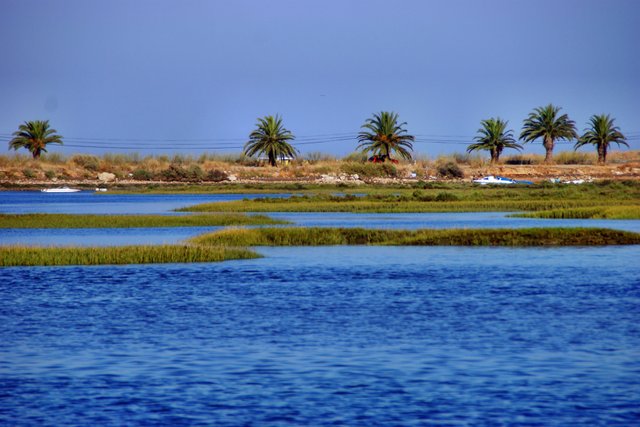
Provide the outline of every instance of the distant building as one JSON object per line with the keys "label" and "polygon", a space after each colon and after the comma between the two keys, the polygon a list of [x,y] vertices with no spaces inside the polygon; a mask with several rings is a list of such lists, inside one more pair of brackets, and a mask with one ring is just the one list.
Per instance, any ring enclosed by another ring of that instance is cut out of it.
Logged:
{"label": "distant building", "polygon": [[[291,163],[294,159],[293,157],[285,156],[284,157],[280,157],[276,158],[276,162],[280,164],[287,165]],[[261,156],[257,159],[260,164],[268,164],[269,160],[268,156]]]}

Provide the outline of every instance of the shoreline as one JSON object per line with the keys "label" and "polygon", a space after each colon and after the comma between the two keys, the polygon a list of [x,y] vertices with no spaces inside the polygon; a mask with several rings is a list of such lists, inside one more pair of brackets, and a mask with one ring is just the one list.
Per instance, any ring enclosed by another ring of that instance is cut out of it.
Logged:
{"label": "shoreline", "polygon": [[257,176],[250,178],[240,178],[232,175],[229,179],[221,181],[195,180],[139,180],[128,178],[114,178],[110,180],[101,180],[97,178],[41,179],[0,179],[0,190],[27,190],[61,186],[76,186],[92,188],[103,188],[116,187],[126,191],[126,187],[163,187],[170,188],[206,186],[230,189],[237,186],[302,185],[323,185],[327,186],[345,184],[354,186],[365,185],[408,185],[421,182],[446,183],[471,183],[472,179],[488,175],[500,175],[519,180],[528,180],[538,184],[555,179],[562,181],[580,180],[591,181],[611,181],[640,180],[640,163],[597,166],[595,165],[502,165],[477,168],[462,167],[465,178],[456,178],[432,176],[361,177],[355,174],[329,172],[325,174],[311,174],[299,176],[289,176],[290,169],[284,170],[277,168],[244,168],[250,171],[254,170]]}

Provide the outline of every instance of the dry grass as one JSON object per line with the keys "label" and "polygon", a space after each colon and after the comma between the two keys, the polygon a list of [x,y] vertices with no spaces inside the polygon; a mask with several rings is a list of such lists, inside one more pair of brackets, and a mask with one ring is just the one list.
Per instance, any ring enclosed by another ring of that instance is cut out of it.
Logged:
{"label": "dry grass", "polygon": [[[84,154],[77,154],[67,157],[54,153],[45,154],[40,160],[33,160],[30,156],[20,153],[0,155],[0,180],[12,182],[34,180],[38,181],[95,180],[99,172],[111,172],[120,180],[129,180],[135,175],[137,180],[166,180],[166,173],[172,166],[188,170],[198,168],[202,172],[182,178],[193,182],[206,181],[209,171],[220,171],[244,180],[316,180],[322,175],[348,173],[356,174],[365,178],[395,177],[403,178],[416,174],[418,178],[425,179],[437,175],[438,168],[447,164],[457,165],[470,177],[469,170],[477,170],[489,167],[488,158],[485,153],[455,153],[434,158],[416,153],[414,161],[402,161],[398,164],[374,165],[366,161],[366,156],[360,153],[354,153],[339,160],[330,155],[316,152],[307,154],[288,165],[282,165],[277,168],[261,165],[256,160],[237,154],[202,154],[198,156],[174,155],[143,156],[136,153],[122,154],[109,153],[99,156]],[[564,151],[555,153],[556,165],[595,166],[595,153]],[[640,151],[613,151],[609,154],[608,163],[612,167],[630,164],[637,168],[640,161]],[[499,166],[542,165],[542,155],[524,154],[504,155]],[[379,172],[380,166],[385,166],[387,170]]]}

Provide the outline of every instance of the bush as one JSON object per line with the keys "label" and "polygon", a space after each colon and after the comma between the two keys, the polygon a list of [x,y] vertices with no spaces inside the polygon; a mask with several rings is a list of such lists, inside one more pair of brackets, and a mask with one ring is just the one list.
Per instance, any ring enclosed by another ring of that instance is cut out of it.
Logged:
{"label": "bush", "polygon": [[172,163],[169,167],[161,172],[162,179],[169,181],[202,181],[204,177],[204,173],[201,168],[197,165],[191,165],[187,170],[182,166],[178,164]]}
{"label": "bush", "polygon": [[145,169],[136,169],[132,174],[133,179],[137,180],[146,181],[152,180],[154,176],[151,172]]}
{"label": "bush", "polygon": [[459,198],[456,194],[448,192],[440,192],[435,196],[435,201],[445,202],[448,201],[457,201],[460,199]]}
{"label": "bush", "polygon": [[51,170],[46,170],[44,174],[47,179],[52,179],[56,176],[55,171]]}
{"label": "bush", "polygon": [[27,168],[22,171],[25,178],[32,179],[37,177],[36,173],[33,169]]}
{"label": "bush", "polygon": [[518,155],[513,155],[505,158],[504,163],[508,165],[527,165],[538,164],[542,162],[534,157],[530,156]]}
{"label": "bush", "polygon": [[160,174],[162,179],[168,181],[184,181],[188,179],[187,175],[187,171],[180,165],[173,163],[172,162],[167,169],[163,170]]}
{"label": "bush", "polygon": [[218,182],[224,181],[228,179],[228,175],[225,172],[218,169],[213,169],[208,171],[206,175],[206,179],[207,181]]}
{"label": "bush", "polygon": [[191,181],[202,181],[204,178],[204,173],[202,169],[198,166],[199,165],[193,164],[188,168],[187,173],[187,178]]}
{"label": "bush", "polygon": [[442,177],[457,178],[464,178],[464,173],[457,163],[452,162],[448,162],[444,164],[439,166],[438,166],[437,170],[439,175]]}
{"label": "bush", "polygon": [[359,163],[349,162],[347,163],[343,163],[340,168],[342,172],[352,175],[356,174],[361,178],[388,177],[396,177],[398,174],[397,169],[392,163]]}
{"label": "bush", "polygon": [[366,153],[362,152],[354,152],[343,158],[344,163],[345,162],[355,162],[364,163],[366,162],[368,158]]}
{"label": "bush", "polygon": [[95,172],[99,170],[100,166],[100,163],[98,158],[94,156],[88,155],[75,155],[71,158],[71,162],[87,170]]}

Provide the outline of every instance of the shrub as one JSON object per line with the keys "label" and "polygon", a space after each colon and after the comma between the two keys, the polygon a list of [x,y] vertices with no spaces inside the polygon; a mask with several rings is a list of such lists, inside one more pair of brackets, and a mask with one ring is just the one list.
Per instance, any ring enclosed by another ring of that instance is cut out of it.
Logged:
{"label": "shrub", "polygon": [[414,200],[423,201],[425,202],[434,201],[434,197],[427,193],[426,193],[419,189],[416,189],[412,194],[412,196]]}
{"label": "shrub", "polygon": [[187,180],[187,172],[182,166],[178,164],[172,163],[169,167],[161,172],[161,178],[168,181],[182,181]]}
{"label": "shrub", "polygon": [[192,165],[187,169],[180,165],[175,163],[171,163],[169,167],[161,172],[162,179],[169,181],[202,181],[204,177],[204,173],[201,168],[197,165]]}
{"label": "shrub", "polygon": [[344,163],[345,162],[358,162],[363,163],[367,161],[368,158],[365,152],[354,152],[343,158]]}
{"label": "shrub", "polygon": [[456,194],[448,192],[440,192],[435,196],[435,201],[445,202],[452,201],[457,201],[460,199],[459,198]]}
{"label": "shrub", "polygon": [[191,181],[202,181],[204,178],[204,173],[202,169],[197,164],[193,164],[188,168],[187,173],[187,178]]}
{"label": "shrub", "polygon": [[25,178],[32,179],[37,177],[36,173],[33,169],[27,168],[22,171]]}
{"label": "shrub", "polygon": [[438,173],[441,177],[458,178],[464,178],[464,173],[457,163],[452,162],[448,162],[437,167]]}
{"label": "shrub", "polygon": [[542,156],[536,155],[524,155],[519,154],[515,155],[509,156],[504,159],[504,163],[508,165],[529,165],[540,164],[544,162]]}
{"label": "shrub", "polygon": [[393,164],[389,163],[382,163],[381,165],[384,175],[392,177],[397,177],[398,173],[397,169]]}
{"label": "shrub", "polygon": [[47,179],[53,179],[55,176],[55,171],[51,170],[46,170],[44,174]]}
{"label": "shrub", "polygon": [[224,181],[228,179],[228,175],[225,172],[218,169],[213,169],[208,171],[206,175],[206,179],[207,181],[218,182]]}
{"label": "shrub", "polygon": [[145,169],[139,168],[141,169],[136,169],[132,174],[133,179],[138,180],[143,180],[145,181],[152,180],[154,176],[151,172]]}
{"label": "shrub", "polygon": [[396,177],[398,174],[397,169],[392,163],[363,163],[347,162],[349,163],[344,163],[340,166],[341,172],[352,175],[356,174],[361,178],[390,177]]}
{"label": "shrub", "polygon": [[99,170],[100,164],[99,160],[97,157],[90,155],[75,155],[71,158],[71,162],[78,166],[90,171],[94,172]]}

